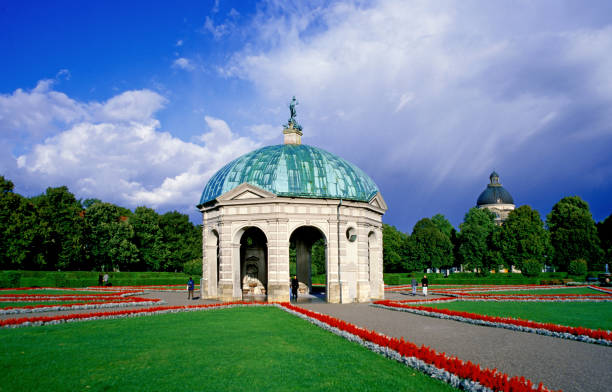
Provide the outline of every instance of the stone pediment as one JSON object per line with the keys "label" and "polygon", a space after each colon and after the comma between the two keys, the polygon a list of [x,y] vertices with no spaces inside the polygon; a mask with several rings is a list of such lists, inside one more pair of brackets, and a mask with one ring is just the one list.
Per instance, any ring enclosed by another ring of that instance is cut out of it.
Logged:
{"label": "stone pediment", "polygon": [[273,198],[277,196],[273,193],[269,192],[265,190],[248,183],[243,183],[235,188],[223,194],[216,199],[219,201],[240,200],[249,199],[256,199]]}
{"label": "stone pediment", "polygon": [[388,207],[382,196],[380,192],[378,192],[369,202],[369,204],[373,206],[382,210],[386,210],[389,208]]}

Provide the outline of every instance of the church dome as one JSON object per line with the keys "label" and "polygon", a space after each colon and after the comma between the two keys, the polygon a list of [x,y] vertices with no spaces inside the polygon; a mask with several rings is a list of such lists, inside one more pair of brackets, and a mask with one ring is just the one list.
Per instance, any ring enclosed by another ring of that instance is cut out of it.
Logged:
{"label": "church dome", "polygon": [[369,202],[379,191],[373,180],[360,169],[346,160],[319,148],[300,144],[283,144],[264,147],[246,154],[229,163],[212,176],[205,187],[200,200],[200,205],[209,202],[245,182],[280,196],[291,197],[341,199]]}
{"label": "church dome", "polygon": [[499,176],[494,170],[490,176],[490,182],[485,190],[479,195],[477,202],[477,206],[487,205],[494,204],[514,204],[514,200],[510,194],[499,182]]}

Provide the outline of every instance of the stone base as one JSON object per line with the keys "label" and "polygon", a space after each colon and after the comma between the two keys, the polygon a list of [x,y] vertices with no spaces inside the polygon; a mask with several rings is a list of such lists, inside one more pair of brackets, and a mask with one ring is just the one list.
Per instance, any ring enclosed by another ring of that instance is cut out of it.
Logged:
{"label": "stone base", "polygon": [[357,302],[369,302],[370,300],[370,286],[369,282],[357,282],[357,299],[356,297]]}
{"label": "stone base", "polygon": [[372,288],[370,293],[370,297],[372,301],[377,300],[384,300],[385,296],[384,287],[384,283],[382,280],[376,283]]}
{"label": "stone base", "polygon": [[200,298],[205,299],[209,299],[208,292],[208,284],[207,280],[203,279],[200,279]]}
{"label": "stone base", "polygon": [[354,302],[354,298],[350,297],[349,292],[349,285],[343,281],[342,286],[342,302],[340,300],[340,294],[339,285],[336,281],[335,283],[328,283],[328,291],[326,294],[328,303],[351,303]]}
{"label": "stone base", "polygon": [[219,294],[218,299],[221,301],[226,302],[239,301],[243,299],[240,297],[234,297],[233,292],[233,284],[229,283],[220,283],[218,289]]}
{"label": "stone base", "polygon": [[267,297],[268,302],[290,302],[290,291],[289,283],[270,283],[269,281],[268,286],[268,299]]}

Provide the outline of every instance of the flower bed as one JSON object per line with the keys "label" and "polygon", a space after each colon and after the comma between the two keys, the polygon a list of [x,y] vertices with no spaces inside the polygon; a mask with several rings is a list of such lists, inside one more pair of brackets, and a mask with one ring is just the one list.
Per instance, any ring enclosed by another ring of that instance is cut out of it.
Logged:
{"label": "flower bed", "polygon": [[597,330],[581,327],[564,326],[550,323],[543,323],[526,320],[493,316],[483,315],[473,313],[419,306],[414,306],[393,301],[385,300],[374,302],[374,306],[388,309],[408,312],[427,316],[453,320],[475,324],[528,332],[597,344],[612,346],[612,332],[598,329]]}
{"label": "flower bed", "polygon": [[277,304],[232,302],[220,304],[181,306],[162,306],[143,309],[66,315],[47,317],[35,317],[0,320],[0,327],[17,327],[54,324],[69,322],[106,319],[129,317],[210,309],[222,309],[240,306],[275,306],[300,317],[314,324],[351,341],[356,342],[373,351],[398,361],[459,388],[470,391],[510,391],[514,392],[533,391],[550,391],[541,384],[536,387],[532,382],[521,377],[511,377],[494,369],[481,368],[478,364],[463,361],[455,357],[448,356],[444,353],[439,353],[429,347],[416,345],[403,339],[391,338],[376,332],[365,329],[332,317],[307,310],[287,303]]}
{"label": "flower bed", "polygon": [[123,300],[114,299],[107,302],[83,302],[70,304],[48,305],[30,305],[15,307],[0,308],[0,315],[11,314],[37,313],[44,312],[74,310],[79,310],[100,309],[121,307],[144,306],[158,305],[166,302],[160,299],[151,299],[134,297],[129,299]]}
{"label": "flower bed", "polygon": [[[0,315],[5,314],[14,314],[55,311],[93,309],[120,307],[157,305],[165,302],[160,299],[155,299],[136,297],[134,295],[145,293],[141,290],[127,291],[115,291],[102,294],[91,295],[85,294],[76,294],[72,295],[62,294],[0,294],[0,302],[76,302],[72,303],[47,305],[36,305],[14,306],[0,308]],[[53,288],[46,288],[42,290],[53,290]],[[75,289],[67,291],[77,291]],[[20,291],[27,291],[23,289]]]}

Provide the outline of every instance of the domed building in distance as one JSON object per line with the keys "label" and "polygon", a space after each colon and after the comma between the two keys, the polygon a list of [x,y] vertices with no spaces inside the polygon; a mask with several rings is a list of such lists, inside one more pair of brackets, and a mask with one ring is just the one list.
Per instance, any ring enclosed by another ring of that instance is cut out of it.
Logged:
{"label": "domed building in distance", "polygon": [[229,301],[248,299],[266,300],[270,302],[290,301],[290,244],[295,243],[297,278],[311,289],[311,247],[314,242],[323,238],[325,246],[326,282],[326,301],[334,303],[364,302],[384,297],[382,253],[382,215],[388,209],[376,185],[368,175],[350,162],[319,148],[301,144],[302,128],[295,120],[295,97],[290,105],[291,117],[283,130],[284,144],[264,147],[241,156],[226,165],[210,178],[203,191],[198,207],[203,215],[203,273],[201,281],[201,297]]}
{"label": "domed building in distance", "polygon": [[477,200],[477,208],[486,208],[495,214],[495,223],[501,226],[507,218],[510,212],[515,209],[514,200],[510,194],[499,182],[499,176],[494,170],[490,175],[490,182],[485,190],[480,195]]}

